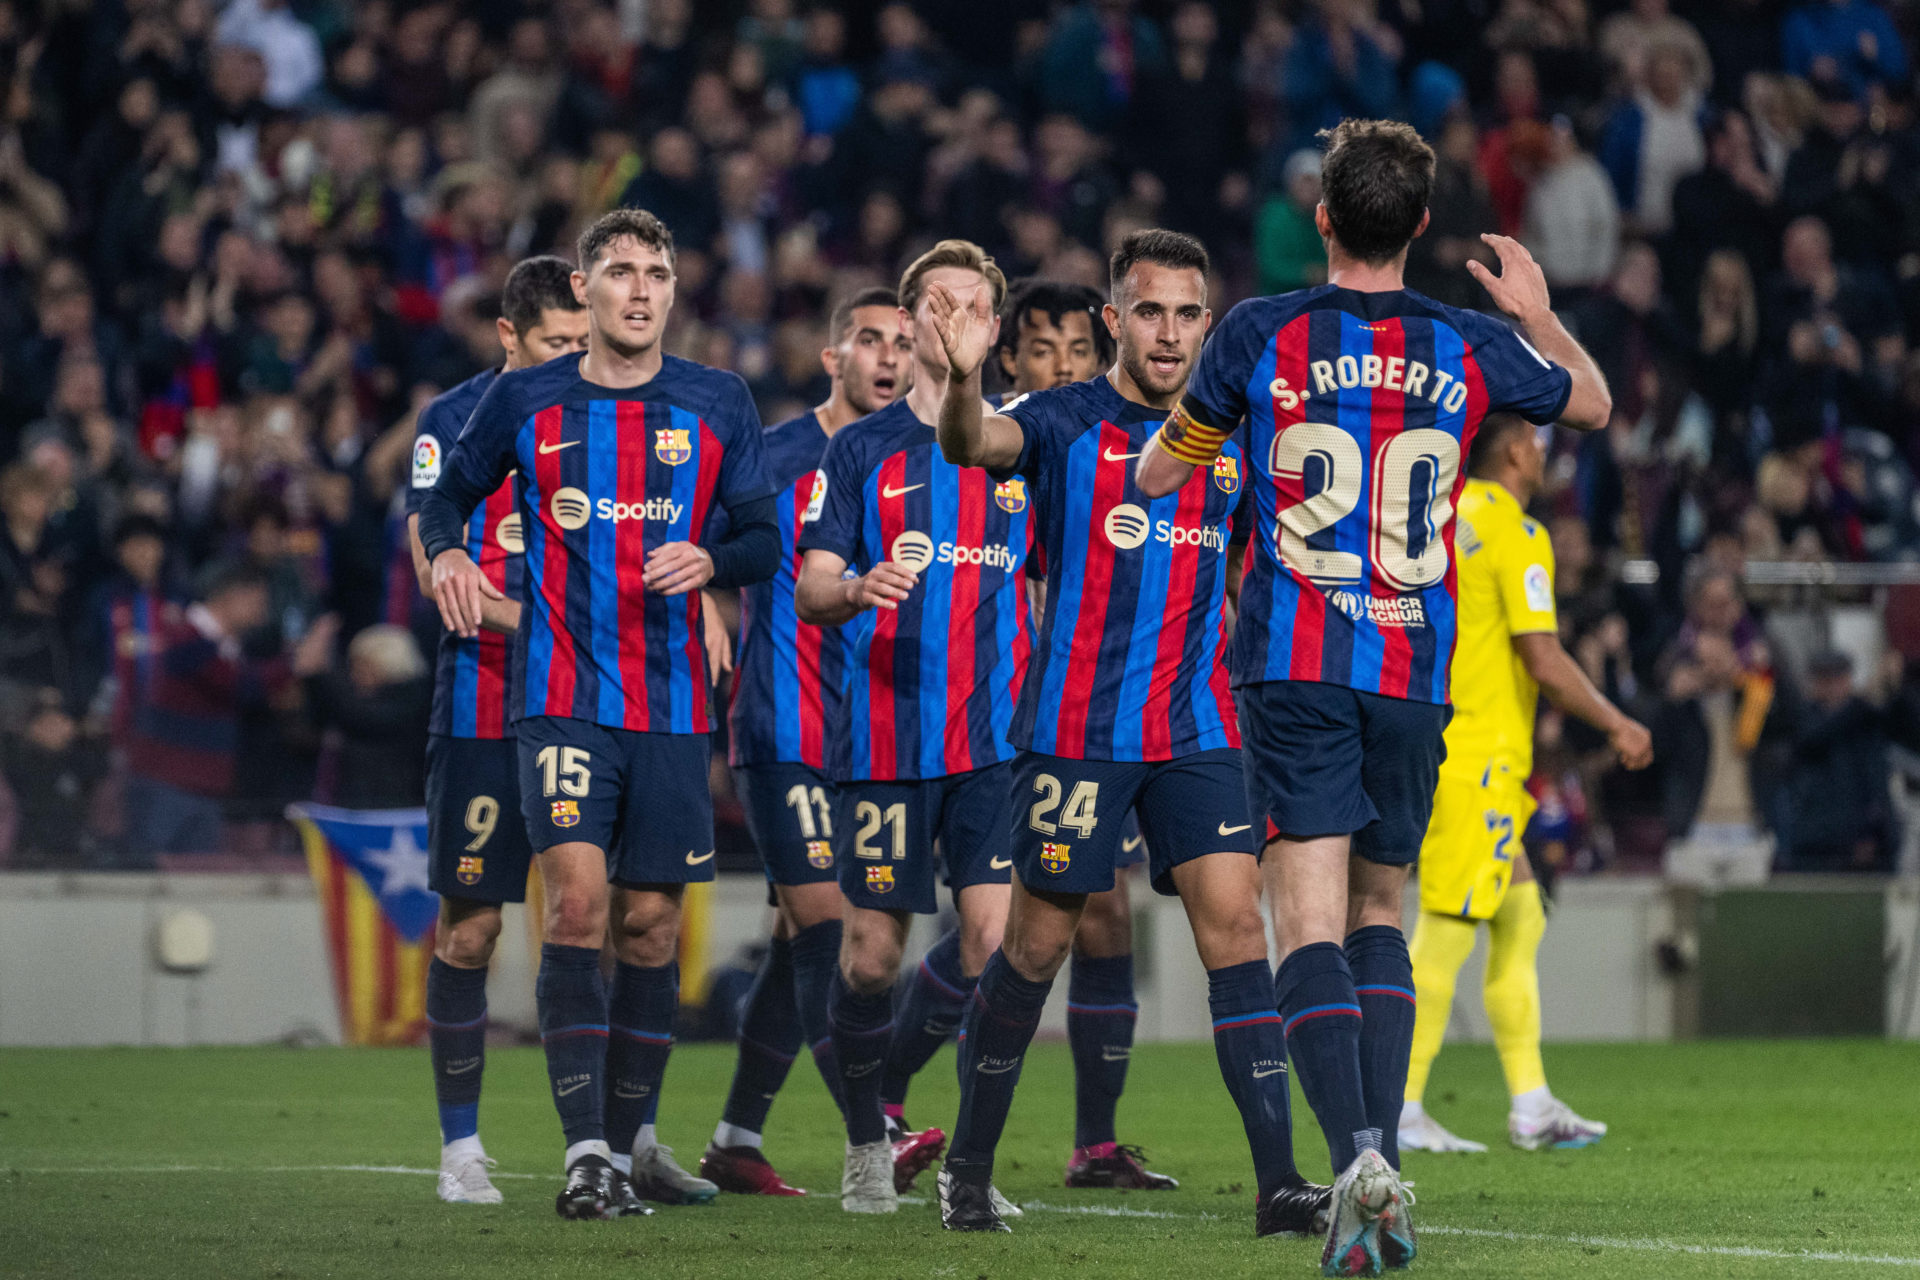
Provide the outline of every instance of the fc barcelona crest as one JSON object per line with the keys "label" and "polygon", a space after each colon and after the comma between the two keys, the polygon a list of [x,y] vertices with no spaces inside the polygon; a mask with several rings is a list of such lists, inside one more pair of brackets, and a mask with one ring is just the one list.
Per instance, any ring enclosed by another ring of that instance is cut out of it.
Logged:
{"label": "fc barcelona crest", "polygon": [[461,856],[458,861],[456,869],[456,878],[462,884],[471,886],[479,883],[484,873],[484,859],[477,856]]}
{"label": "fc barcelona crest", "polygon": [[833,859],[830,842],[823,840],[808,840],[806,843],[807,859],[810,865],[817,869],[826,869],[832,865]]}
{"label": "fc barcelona crest", "polygon": [[866,886],[869,892],[880,894],[890,893],[895,886],[894,869],[890,866],[869,866],[866,872]]}
{"label": "fc barcelona crest", "polygon": [[1226,454],[1222,454],[1215,458],[1213,469],[1215,482],[1220,489],[1229,496],[1236,494],[1241,484],[1240,472],[1237,458]]}
{"label": "fc barcelona crest", "polygon": [[580,820],[578,802],[574,800],[556,800],[551,803],[551,821],[554,826],[565,828],[577,825]]}
{"label": "fc barcelona crest", "polygon": [[995,502],[1007,514],[1018,514],[1027,508],[1027,497],[1025,481],[1018,476],[998,483],[995,489]]}
{"label": "fc barcelona crest", "polygon": [[670,465],[678,465],[691,459],[692,453],[689,428],[668,428],[655,430],[654,451],[658,460]]}
{"label": "fc barcelona crest", "polygon": [[1070,845],[1061,843],[1045,842],[1041,846],[1041,864],[1046,871],[1053,874],[1060,874],[1068,869],[1070,862]]}

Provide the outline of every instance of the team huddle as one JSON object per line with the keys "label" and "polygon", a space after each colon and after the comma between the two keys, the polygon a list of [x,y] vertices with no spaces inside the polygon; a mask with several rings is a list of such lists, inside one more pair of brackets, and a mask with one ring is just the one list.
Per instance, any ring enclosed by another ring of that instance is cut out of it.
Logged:
{"label": "team huddle", "polygon": [[[898,286],[843,299],[829,319],[826,402],[764,432],[742,379],[662,352],[675,281],[672,235],[648,212],[616,210],[581,235],[576,265],[541,257],[516,266],[502,301],[506,366],[449,391],[422,413],[412,464],[415,567],[444,618],[428,773],[434,885],[444,904],[426,1006],[442,1135],[442,1199],[497,1202],[478,1132],[489,962],[504,902],[521,900],[536,854],[545,913],[536,1002],[565,1148],[561,1216],[605,1219],[732,1193],[796,1196],[762,1150],[769,1105],[804,1046],[846,1120],[842,1209],[885,1214],[936,1160],[941,1223],[951,1230],[1006,1231],[1021,1211],[993,1186],[994,1159],[1029,1045],[1063,966],[1077,1096],[1067,1186],[1149,1190],[1177,1186],[1115,1132],[1135,1020],[1127,868],[1182,902],[1206,976],[1218,1065],[1244,1126],[1256,1180],[1255,1233],[1324,1235],[1323,1272],[1354,1276],[1409,1265],[1418,1250],[1399,1149],[1474,1150],[1424,1112],[1420,1094],[1477,921],[1490,920],[1503,987],[1487,984],[1520,1146],[1580,1146],[1605,1132],[1552,1097],[1539,1064],[1539,896],[1518,856],[1539,692],[1603,729],[1629,767],[1649,758],[1646,733],[1597,694],[1554,637],[1551,549],[1523,510],[1540,478],[1539,422],[1593,430],[1611,413],[1604,380],[1552,313],[1542,273],[1516,242],[1489,236],[1501,273],[1469,265],[1511,325],[1403,289],[1406,245],[1425,228],[1434,154],[1407,125],[1348,120],[1330,134],[1318,226],[1328,250],[1328,285],[1242,303],[1212,325],[1206,249],[1172,230],[1133,232],[1112,255],[1109,291],[1005,277],[978,245],[945,239],[907,267]],[[654,1117],[673,1036],[682,891],[713,876],[710,668],[733,665],[729,760],[775,906],[771,946],[744,1004],[734,1086],[695,1173],[657,1139]],[[912,1078],[957,1033],[961,1101],[950,1132],[907,1123]],[[1330,1186],[1294,1167],[1289,1064],[1329,1143]],[[936,912],[943,880],[958,924],[903,975],[910,918]],[[1422,911],[1412,950],[1402,933],[1402,891],[1418,859]],[[740,592],[738,650],[728,653],[711,597]],[[1270,968],[1262,890],[1284,959]],[[1011,391],[983,396],[989,362]]]}

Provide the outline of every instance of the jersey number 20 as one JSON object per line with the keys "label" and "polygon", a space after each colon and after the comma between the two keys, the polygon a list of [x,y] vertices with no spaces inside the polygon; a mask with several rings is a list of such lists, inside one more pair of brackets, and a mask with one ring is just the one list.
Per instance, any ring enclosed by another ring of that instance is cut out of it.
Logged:
{"label": "jersey number 20", "polygon": [[[1368,522],[1373,564],[1382,582],[1397,591],[1419,590],[1443,579],[1449,562],[1442,532],[1453,516],[1452,492],[1460,467],[1460,444],[1451,434],[1434,428],[1415,428],[1395,434],[1375,452],[1373,496]],[[1364,559],[1355,552],[1310,547],[1308,537],[1337,525],[1354,511],[1361,499],[1363,458],[1355,437],[1336,425],[1302,421],[1276,434],[1269,454],[1269,471],[1278,479],[1306,486],[1308,462],[1317,460],[1322,481],[1319,490],[1277,514],[1277,551],[1283,565],[1317,583],[1353,583],[1364,578]]]}

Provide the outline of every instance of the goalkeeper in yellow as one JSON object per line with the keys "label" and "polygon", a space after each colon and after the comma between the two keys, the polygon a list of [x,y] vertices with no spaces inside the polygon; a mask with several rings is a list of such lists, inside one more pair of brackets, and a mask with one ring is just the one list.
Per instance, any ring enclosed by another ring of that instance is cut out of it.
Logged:
{"label": "goalkeeper in yellow", "polygon": [[1653,758],[1649,731],[1605,699],[1559,642],[1553,584],[1554,560],[1548,532],[1524,513],[1544,478],[1546,433],[1513,415],[1488,416],[1471,448],[1470,475],[1458,507],[1459,632],[1451,674],[1454,716],[1445,734],[1446,753],[1419,862],[1421,911],[1410,949],[1417,999],[1411,1059],[1398,1135],[1401,1149],[1483,1152],[1486,1146],[1451,1134],[1426,1112],[1421,1098],[1449,1016],[1457,974],[1473,949],[1481,922],[1488,924],[1490,946],[1484,985],[1485,1005],[1510,1094],[1509,1135],[1514,1145],[1533,1150],[1587,1146],[1605,1134],[1607,1126],[1578,1116],[1547,1087],[1540,1051],[1541,1021],[1536,956],[1546,923],[1541,898],[1521,843],[1534,803],[1528,792],[1537,699],[1543,691],[1559,708],[1604,732],[1626,768],[1644,768]]}

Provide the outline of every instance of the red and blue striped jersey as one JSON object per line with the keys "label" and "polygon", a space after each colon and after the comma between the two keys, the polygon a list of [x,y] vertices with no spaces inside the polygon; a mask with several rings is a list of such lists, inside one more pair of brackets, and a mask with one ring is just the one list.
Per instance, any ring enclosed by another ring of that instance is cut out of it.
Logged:
{"label": "red and blue striped jersey", "polygon": [[652,380],[632,388],[603,388],[579,377],[580,355],[568,355],[496,378],[450,451],[436,488],[458,511],[471,513],[517,467],[523,484],[518,504],[525,549],[526,594],[511,659],[512,718],[560,715],[633,731],[705,734],[713,725],[698,591],[666,597],[642,586],[646,555],[666,543],[698,540],[716,504],[729,509],[768,498],[757,409],[739,376],[669,356]]}
{"label": "red and blue striped jersey", "polygon": [[827,480],[801,532],[799,548],[832,551],[861,573],[887,559],[918,572],[919,582],[897,609],[869,609],[858,614],[842,715],[829,736],[829,770],[840,780],[928,779],[983,768],[1013,757],[1007,734],[1032,645],[1024,573],[1032,543],[1031,513],[1024,480],[995,481],[983,469],[954,467],[941,456],[933,429],[920,421],[902,399],[840,430],[827,447],[821,466]]}
{"label": "red and blue striped jersey", "polygon": [[812,411],[768,429],[764,439],[767,472],[774,485],[783,562],[773,578],[742,590],[742,614],[729,713],[730,763],[738,767],[772,763],[800,763],[825,771],[828,729],[838,718],[854,624],[825,629],[799,620],[794,599],[802,557],[796,543],[805,514],[824,481],[820,466],[829,438]]}
{"label": "red and blue striped jersey", "polygon": [[1229,663],[1235,685],[1286,679],[1320,681],[1373,693],[1435,703],[1448,702],[1448,671],[1456,635],[1455,504],[1467,476],[1464,459],[1481,422],[1488,413],[1510,410],[1538,423],[1558,418],[1571,393],[1571,378],[1497,319],[1443,305],[1408,290],[1361,293],[1332,285],[1240,303],[1203,349],[1185,399],[1217,427],[1242,420],[1255,516],[1254,548],[1243,583]]}
{"label": "red and blue striped jersey", "polygon": [[[507,685],[510,639],[501,633],[484,630],[470,640],[443,628],[438,648],[429,732],[459,738],[498,739],[512,735]],[[524,542],[516,492],[517,472],[478,505],[467,522],[465,550],[491,581],[509,600],[525,600]],[[406,501],[409,514],[417,514],[421,497],[438,480],[447,452],[460,437],[471,414],[499,372],[490,369],[432,399],[419,415]]]}
{"label": "red and blue striped jersey", "polygon": [[1147,500],[1134,485],[1135,460],[1166,414],[1125,399],[1104,375],[1085,382],[1019,397],[999,411],[1020,423],[1026,440],[1015,470],[1029,481],[1037,519],[1036,557],[1046,563],[1046,605],[1037,648],[1009,733],[1013,744],[1039,753],[1083,759],[1153,762],[1241,744],[1225,664],[1224,601],[1228,551],[1245,491],[1243,454],[1230,440],[1214,468],[1160,499]]}

